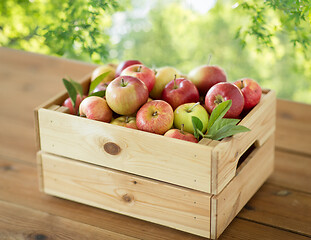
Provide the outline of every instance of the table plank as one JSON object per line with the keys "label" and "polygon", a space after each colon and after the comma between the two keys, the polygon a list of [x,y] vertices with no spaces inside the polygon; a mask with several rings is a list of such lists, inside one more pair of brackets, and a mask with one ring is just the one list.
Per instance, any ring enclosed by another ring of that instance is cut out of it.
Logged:
{"label": "table plank", "polygon": [[80,239],[96,239],[100,240],[104,239],[127,240],[134,240],[135,238],[120,234],[86,224],[81,223],[43,212],[20,206],[10,203],[5,202],[0,200],[0,239],[62,239],[66,240],[73,239],[71,240]]}
{"label": "table plank", "polygon": [[33,109],[59,92],[64,90],[61,79],[67,75],[76,80],[80,79],[85,75],[94,69],[96,65],[54,57],[5,48],[0,48],[0,110],[1,114],[0,123],[0,155],[19,159],[30,162],[35,162],[35,150],[34,119]]}
{"label": "table plank", "polygon": [[276,185],[309,193],[311,194],[311,158],[304,155],[299,155],[288,152],[277,150],[275,154],[275,169],[273,174],[267,181]]}
{"label": "table plank", "polygon": [[272,226],[278,228],[287,230],[311,237],[311,194],[296,191],[266,183],[260,189],[241,211],[238,215],[238,217],[245,219]]}
{"label": "table plank", "polygon": [[294,240],[310,240],[310,237],[300,235],[285,231],[280,230],[280,229],[267,226],[241,219],[235,218],[224,232],[220,237],[219,240],[247,240],[245,239],[252,240]]}
{"label": "table plank", "polygon": [[291,101],[278,99],[277,102],[277,110],[276,133],[276,147],[286,150],[303,153],[311,155],[311,105],[300,103],[299,104]]}

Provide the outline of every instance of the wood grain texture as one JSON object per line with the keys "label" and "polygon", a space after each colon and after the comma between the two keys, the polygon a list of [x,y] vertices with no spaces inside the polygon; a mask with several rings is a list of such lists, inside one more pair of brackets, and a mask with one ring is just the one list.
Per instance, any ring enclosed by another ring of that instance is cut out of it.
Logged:
{"label": "wood grain texture", "polygon": [[20,240],[35,239],[58,239],[62,240],[89,239],[98,239],[133,240],[138,238],[131,237],[113,232],[77,222],[57,216],[54,216],[47,213],[5,202],[0,200],[0,239],[6,240],[11,239]]}
{"label": "wood grain texture", "polygon": [[291,101],[278,99],[277,106],[277,114],[276,137],[276,147],[286,150],[303,153],[311,155],[311,105],[299,103],[299,104]]}
{"label": "wood grain texture", "polygon": [[210,195],[156,181],[146,179],[132,175],[111,170],[106,168],[100,167],[53,155],[42,153],[42,158],[44,181],[44,191],[49,194],[76,201],[97,207],[128,215],[195,234],[206,237],[210,236]]}
{"label": "wood grain texture", "polygon": [[35,162],[35,151],[36,153],[35,139],[33,109],[60,91],[65,89],[61,81],[62,77],[69,76],[75,80],[79,80],[85,75],[94,69],[96,65],[77,61],[73,61],[62,58],[42,55],[0,47],[0,110],[1,114],[0,123],[0,155],[15,159],[19,159],[30,162]]}
{"label": "wood grain texture", "polygon": [[272,176],[268,180],[268,182],[280,186],[291,189],[293,189],[311,194],[311,160],[309,156],[295,154],[278,150],[276,152],[275,171]]}
{"label": "wood grain texture", "polygon": [[295,191],[290,189],[269,184],[265,184],[251,200],[247,204],[240,213],[238,217],[249,220],[287,230],[311,237],[311,195],[301,192]]}
{"label": "wood grain texture", "polygon": [[235,218],[229,226],[219,238],[219,240],[246,240],[244,239],[253,240],[310,240],[310,238],[306,236],[302,236],[291,232],[284,231],[280,229],[267,226],[253,222],[241,219]]}
{"label": "wood grain texture", "polygon": [[247,202],[260,187],[272,172],[274,163],[274,136],[273,134],[262,147],[254,150],[240,167],[234,179],[225,187],[221,193],[212,197],[211,207],[212,211],[211,221],[212,221],[215,228],[211,228],[211,237],[214,238],[219,237],[220,235]]}
{"label": "wood grain texture", "polygon": [[[59,155],[131,173],[202,191],[207,193],[210,192],[211,172],[210,159],[211,148],[207,146],[140,131],[75,116],[45,109],[39,109],[40,132],[41,146],[42,151]],[[118,145],[121,149],[120,153],[116,155],[112,155],[106,152],[103,146],[109,142]]]}
{"label": "wood grain texture", "polygon": [[272,135],[274,134],[275,128],[275,119],[276,103],[275,92],[271,91],[269,93],[263,96],[260,103],[238,124],[247,127],[252,130],[249,132],[237,134],[230,138],[226,138],[221,141],[213,148],[212,159],[213,172],[214,172],[212,179],[212,193],[215,194],[219,193],[235,175],[237,165],[239,159],[250,146],[255,143],[260,146]]}
{"label": "wood grain texture", "polygon": [[[0,159],[0,200],[12,203],[53,215],[67,218],[71,220],[114,232],[140,239],[155,240],[169,240],[173,239],[188,240],[198,240],[204,238],[156,224],[123,215],[104,210],[55,197],[54,197],[38,191],[37,170],[35,164],[29,164],[25,162],[20,162]],[[24,216],[25,220],[28,217]]]}

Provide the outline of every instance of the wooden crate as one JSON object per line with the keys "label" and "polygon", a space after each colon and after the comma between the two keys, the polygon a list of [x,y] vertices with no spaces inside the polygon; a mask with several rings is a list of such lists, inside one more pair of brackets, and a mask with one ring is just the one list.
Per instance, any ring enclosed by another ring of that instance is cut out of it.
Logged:
{"label": "wooden crate", "polygon": [[[35,114],[38,145],[38,165],[41,187],[44,192],[57,196],[135,217],[206,237],[217,238],[240,210],[263,183],[273,170],[274,150],[275,112],[276,100],[274,91],[264,90],[261,102],[243,118],[240,124],[252,130],[217,142],[205,138],[198,143],[192,143],[145,132],[126,128],[75,116],[66,113],[67,109],[59,106],[67,96],[65,92],[47,102],[35,110]],[[90,81],[89,75],[82,82],[86,92]],[[238,163],[242,158],[246,160],[237,169]]]}

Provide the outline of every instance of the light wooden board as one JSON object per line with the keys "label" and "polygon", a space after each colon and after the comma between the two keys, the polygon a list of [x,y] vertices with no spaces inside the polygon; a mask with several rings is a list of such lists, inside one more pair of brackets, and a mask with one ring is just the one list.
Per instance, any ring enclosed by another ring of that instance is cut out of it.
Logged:
{"label": "light wooden board", "polygon": [[311,105],[299,103],[300,104],[290,101],[278,99],[277,106],[276,145],[277,147],[285,150],[289,150],[294,152],[298,152],[311,155]]}
{"label": "light wooden board", "polygon": [[46,193],[94,206],[135,217],[206,237],[210,237],[210,199],[211,195],[182,188],[156,181],[146,179],[100,167],[67,159],[53,155],[42,153],[42,160],[44,180],[44,190]]}
{"label": "light wooden board", "polygon": [[239,169],[236,176],[222,192],[212,197],[211,212],[212,210],[211,223],[211,237],[214,238],[219,236],[243,207],[264,182],[273,171],[274,157],[274,136],[273,134],[262,147],[254,150],[249,156],[246,163],[245,161]]}
{"label": "light wooden board", "polygon": [[275,128],[275,117],[276,105],[275,92],[271,91],[263,97],[260,102],[239,124],[252,130],[249,132],[237,134],[230,138],[223,139],[222,141],[213,148],[212,159],[212,164],[213,168],[212,171],[214,174],[212,178],[212,193],[215,194],[219,193],[235,175],[237,165],[239,159],[248,148],[254,143],[259,146],[266,142],[269,137],[274,134]]}
{"label": "light wooden board", "polygon": [[[84,118],[45,109],[39,109],[41,149],[47,152],[115,169],[171,183],[205,192],[210,192],[211,180],[211,147],[203,145],[166,137],[137,130],[126,128]],[[121,150],[119,154],[115,155],[111,155],[105,151],[104,145],[108,143],[113,143],[118,145]]]}

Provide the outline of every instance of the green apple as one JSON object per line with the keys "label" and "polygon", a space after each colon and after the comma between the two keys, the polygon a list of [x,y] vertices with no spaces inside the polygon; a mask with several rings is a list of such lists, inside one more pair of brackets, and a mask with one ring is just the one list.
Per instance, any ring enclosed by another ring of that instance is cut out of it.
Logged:
{"label": "green apple", "polygon": [[177,79],[178,78],[180,77],[180,74],[178,70],[173,67],[167,66],[166,66],[156,70],[156,73],[155,78],[156,78],[154,86],[151,92],[150,93],[151,98],[156,99],[161,99],[162,92],[164,88],[169,82],[175,78],[175,74]]}
{"label": "green apple", "polygon": [[208,114],[205,108],[198,102],[199,103],[188,103],[181,105],[175,109],[174,114],[174,126],[179,129],[181,129],[182,124],[184,124],[184,131],[194,134],[194,131],[192,123],[192,116],[194,116],[198,118],[202,121],[203,125],[203,127],[202,132],[205,133],[207,128],[208,122]]}

